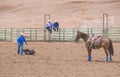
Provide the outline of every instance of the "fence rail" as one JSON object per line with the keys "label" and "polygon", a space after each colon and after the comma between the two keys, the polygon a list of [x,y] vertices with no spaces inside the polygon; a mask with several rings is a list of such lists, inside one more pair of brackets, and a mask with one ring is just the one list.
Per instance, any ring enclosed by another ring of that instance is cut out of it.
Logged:
{"label": "fence rail", "polygon": [[18,29],[20,28],[16,29],[18,28],[13,28],[9,29],[9,28],[0,29],[0,40],[3,41],[16,41],[16,39],[22,31],[25,35],[27,39],[27,40],[32,41],[68,41],[73,42],[75,39],[76,34],[78,30],[81,31],[85,32],[86,33],[90,34],[94,33],[98,35],[102,35],[110,38],[114,41],[116,41],[120,42],[120,27],[110,27],[112,28],[104,29],[104,30],[101,28],[83,28],[77,29],[79,28],[69,29],[59,29],[59,31],[57,32],[53,32],[52,34],[48,33],[48,31],[44,29],[34,28]]}

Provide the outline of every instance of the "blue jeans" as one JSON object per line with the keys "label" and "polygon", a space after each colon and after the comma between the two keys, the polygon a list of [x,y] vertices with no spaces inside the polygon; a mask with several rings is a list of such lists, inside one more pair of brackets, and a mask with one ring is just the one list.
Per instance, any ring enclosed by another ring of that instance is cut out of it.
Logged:
{"label": "blue jeans", "polygon": [[24,44],[20,44],[22,45],[18,45],[18,54],[23,54]]}
{"label": "blue jeans", "polygon": [[48,27],[46,28],[51,34],[52,32],[52,28]]}

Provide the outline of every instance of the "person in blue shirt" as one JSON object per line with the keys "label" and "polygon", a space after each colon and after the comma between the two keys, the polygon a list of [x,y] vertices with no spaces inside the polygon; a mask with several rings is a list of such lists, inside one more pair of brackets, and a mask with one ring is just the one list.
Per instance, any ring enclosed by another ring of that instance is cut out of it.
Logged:
{"label": "person in blue shirt", "polygon": [[26,39],[23,33],[22,32],[18,38],[17,38],[18,50],[18,54],[22,54],[21,55],[23,54],[24,44],[25,43],[27,45]]}
{"label": "person in blue shirt", "polygon": [[46,29],[51,33],[52,33],[52,30],[53,24],[49,19],[48,22],[46,25]]}
{"label": "person in blue shirt", "polygon": [[53,29],[54,31],[58,31],[59,27],[59,24],[56,19],[55,22],[53,24]]}

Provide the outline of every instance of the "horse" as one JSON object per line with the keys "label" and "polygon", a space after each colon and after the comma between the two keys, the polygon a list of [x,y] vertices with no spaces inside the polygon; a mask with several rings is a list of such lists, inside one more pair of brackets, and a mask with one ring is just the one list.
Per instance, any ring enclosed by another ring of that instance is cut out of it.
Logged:
{"label": "horse", "polygon": [[[96,41],[98,41],[96,45],[95,45],[91,48],[90,49],[91,42],[89,41],[90,37],[89,34],[81,32],[82,31],[77,31],[77,33],[75,41],[78,42],[78,41],[81,37],[84,41],[88,52],[88,61],[91,61],[92,60],[92,56],[91,55],[92,49],[96,49],[103,48],[105,52],[106,56],[105,61],[108,62],[110,58],[110,63],[112,60],[112,56],[114,55],[114,51],[112,41],[110,38],[101,36],[100,35],[99,40]],[[109,52],[108,53],[108,51],[109,51]]]}

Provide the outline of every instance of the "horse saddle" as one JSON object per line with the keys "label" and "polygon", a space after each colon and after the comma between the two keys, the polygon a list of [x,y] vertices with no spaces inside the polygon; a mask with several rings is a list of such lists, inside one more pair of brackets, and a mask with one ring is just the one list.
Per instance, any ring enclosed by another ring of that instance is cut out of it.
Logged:
{"label": "horse saddle", "polygon": [[35,53],[35,51],[33,50],[28,49],[24,49],[23,52],[27,55],[34,55]]}
{"label": "horse saddle", "polygon": [[94,41],[94,45],[99,45],[102,37],[101,36],[97,36]]}
{"label": "horse saddle", "polygon": [[94,48],[92,49],[96,48],[97,48],[101,41],[102,36],[95,36],[97,37],[93,37],[91,41],[90,39],[90,44],[89,48],[91,49]]}

